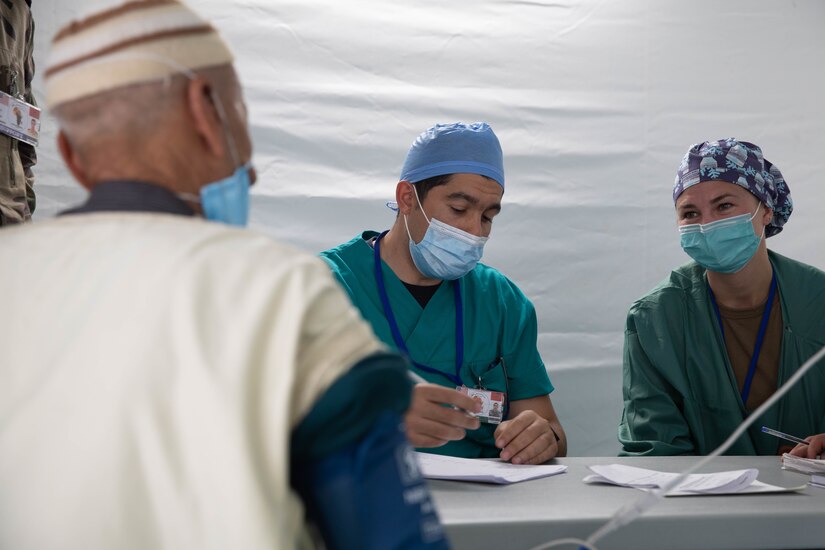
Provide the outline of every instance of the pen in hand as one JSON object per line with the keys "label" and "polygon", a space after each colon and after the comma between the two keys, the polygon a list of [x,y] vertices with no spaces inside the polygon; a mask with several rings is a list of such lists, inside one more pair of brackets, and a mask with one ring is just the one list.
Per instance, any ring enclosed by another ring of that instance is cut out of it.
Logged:
{"label": "pen in hand", "polygon": [[762,432],[785,440],[799,444],[805,445],[809,445],[809,442],[795,436],[791,435],[769,428],[763,425],[761,429]]}
{"label": "pen in hand", "polygon": [[[429,384],[429,382],[421,376],[408,368],[407,373],[409,377],[412,381],[414,385],[423,384]],[[471,411],[452,405],[452,408],[460,411],[471,416],[475,416]]]}
{"label": "pen in hand", "polygon": [[429,383],[425,379],[416,373],[409,369],[408,368],[407,373],[409,377],[413,382],[415,384],[424,384]]}

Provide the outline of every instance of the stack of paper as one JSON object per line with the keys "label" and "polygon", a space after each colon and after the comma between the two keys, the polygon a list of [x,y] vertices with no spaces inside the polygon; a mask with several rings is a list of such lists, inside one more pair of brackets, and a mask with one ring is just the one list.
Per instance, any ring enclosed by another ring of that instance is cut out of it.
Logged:
{"label": "stack of paper", "polygon": [[[690,474],[675,487],[668,492],[666,496],[710,495],[793,491],[803,487],[789,489],[766,484],[757,480],[758,470],[754,469],[741,470],[702,474]],[[595,473],[584,478],[586,483],[604,483],[647,490],[661,488],[675,479],[679,474],[652,470],[617,464],[588,466]]]}
{"label": "stack of paper", "polygon": [[567,471],[567,466],[561,465],[516,465],[498,460],[472,459],[460,458],[416,452],[422,475],[427,478],[483,482],[499,484],[507,484],[559,474]]}
{"label": "stack of paper", "polygon": [[805,474],[811,474],[810,484],[816,487],[825,488],[825,460],[804,458],[798,457],[785,453],[783,456],[783,469],[799,472]]}
{"label": "stack of paper", "polygon": [[825,474],[825,460],[811,459],[798,457],[785,453],[782,458],[783,465],[783,469],[791,470],[807,474]]}

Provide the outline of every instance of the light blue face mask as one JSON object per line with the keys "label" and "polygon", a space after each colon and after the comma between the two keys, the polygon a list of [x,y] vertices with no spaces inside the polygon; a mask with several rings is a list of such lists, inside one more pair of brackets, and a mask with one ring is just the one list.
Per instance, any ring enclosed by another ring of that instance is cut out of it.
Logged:
{"label": "light blue face mask", "polygon": [[238,168],[231,176],[203,186],[200,190],[200,201],[203,214],[206,219],[223,222],[227,224],[244,227],[248,222],[250,181],[249,171],[252,167],[251,161]]}
{"label": "light blue face mask", "polygon": [[756,252],[761,242],[764,229],[761,235],[755,235],[753,228],[752,221],[759,211],[761,206],[761,201],[753,215],[744,214],[704,224],[692,224],[679,227],[681,245],[684,251],[698,263],[710,271],[728,274],[738,272],[749,262]]}
{"label": "light blue face mask", "polygon": [[429,225],[423,239],[418,244],[413,240],[408,228],[406,214],[404,219],[409,239],[409,247],[412,259],[416,267],[424,276],[432,279],[449,280],[455,280],[469,273],[476,265],[483,255],[483,247],[489,238],[476,236],[451,226],[433,218],[428,218],[418,198],[417,192],[413,186],[419,206]]}

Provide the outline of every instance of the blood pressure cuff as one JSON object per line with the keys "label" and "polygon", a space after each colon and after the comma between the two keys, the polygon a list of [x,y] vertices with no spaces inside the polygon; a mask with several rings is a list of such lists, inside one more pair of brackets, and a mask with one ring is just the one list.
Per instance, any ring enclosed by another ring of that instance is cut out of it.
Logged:
{"label": "blood pressure cuff", "polygon": [[318,526],[329,550],[356,548],[366,550],[408,549],[449,549],[431,498],[429,490],[418,468],[414,453],[405,436],[400,416],[393,412],[385,412],[377,418],[368,434],[360,440],[324,457],[307,460],[292,467],[293,485],[302,497],[310,520]]}
{"label": "blood pressure cuff", "polygon": [[293,464],[323,457],[350,446],[370,433],[377,418],[387,412],[394,412],[402,416],[409,406],[413,384],[408,373],[408,363],[396,353],[379,352],[364,358],[339,378],[321,395],[302,421],[292,431],[290,445],[290,456]]}

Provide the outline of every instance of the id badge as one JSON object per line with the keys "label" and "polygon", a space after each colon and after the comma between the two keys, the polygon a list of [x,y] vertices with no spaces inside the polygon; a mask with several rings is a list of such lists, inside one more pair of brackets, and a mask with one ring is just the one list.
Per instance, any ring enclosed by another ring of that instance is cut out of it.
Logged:
{"label": "id badge", "polygon": [[0,132],[13,138],[36,147],[39,141],[40,121],[41,110],[40,109],[4,92],[0,92]]}
{"label": "id badge", "polygon": [[503,392],[499,392],[482,389],[470,388],[466,386],[459,386],[455,389],[468,396],[482,404],[481,412],[477,413],[469,413],[478,418],[481,422],[491,424],[499,424],[502,420],[504,407],[505,395]]}

